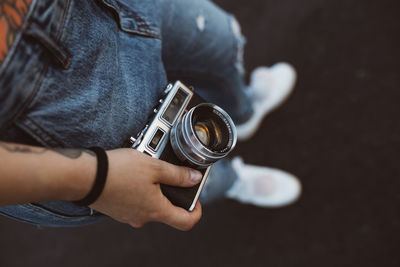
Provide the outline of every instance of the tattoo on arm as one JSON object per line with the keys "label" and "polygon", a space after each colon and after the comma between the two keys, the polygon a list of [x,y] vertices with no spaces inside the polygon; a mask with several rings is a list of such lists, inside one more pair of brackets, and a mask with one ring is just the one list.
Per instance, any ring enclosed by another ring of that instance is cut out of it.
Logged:
{"label": "tattoo on arm", "polygon": [[47,151],[46,150],[45,148],[44,148],[40,150],[32,150],[31,148],[14,144],[9,144],[1,142],[0,143],[0,147],[11,153],[27,153],[38,154],[42,154]]}
{"label": "tattoo on arm", "polygon": [[11,153],[40,154],[42,154],[48,151],[52,151],[69,158],[72,159],[76,159],[80,157],[84,152],[90,155],[95,156],[95,153],[89,150],[78,149],[64,148],[43,148],[36,150],[34,150],[29,147],[16,144],[9,144],[2,142],[0,142],[0,148],[2,148]]}

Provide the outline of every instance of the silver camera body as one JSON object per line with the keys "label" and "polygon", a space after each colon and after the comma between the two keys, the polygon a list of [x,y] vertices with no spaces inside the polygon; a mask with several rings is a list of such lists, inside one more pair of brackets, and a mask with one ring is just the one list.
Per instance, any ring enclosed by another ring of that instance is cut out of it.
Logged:
{"label": "silver camera body", "polygon": [[206,181],[211,167],[213,163],[227,155],[235,147],[237,138],[236,129],[233,122],[227,113],[219,107],[213,104],[207,103],[198,95],[194,93],[194,89],[186,86],[181,81],[176,81],[173,85],[169,84],[164,92],[164,97],[160,99],[143,130],[135,137],[130,137],[131,147],[152,157],[160,159],[176,165],[184,166],[199,170],[203,175],[203,179],[198,185],[189,188],[185,188],[166,185],[161,185],[162,192],[173,204],[192,211],[194,208]]}

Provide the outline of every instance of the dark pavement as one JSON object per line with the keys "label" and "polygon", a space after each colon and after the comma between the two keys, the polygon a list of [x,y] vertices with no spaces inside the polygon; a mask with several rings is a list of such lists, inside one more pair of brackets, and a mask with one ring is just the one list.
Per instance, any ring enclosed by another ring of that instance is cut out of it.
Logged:
{"label": "dark pavement", "polygon": [[248,41],[245,59],[248,71],[259,65],[270,65],[278,61],[288,61],[297,68],[299,78],[294,94],[282,107],[266,118],[261,129],[251,141],[239,144],[234,155],[241,154],[248,163],[278,167],[296,174],[302,180],[304,188],[302,197],[295,205],[280,209],[261,209],[226,200],[204,207],[202,221],[191,232],[179,232],[162,225],[150,224],[138,230],[110,220],[97,225],[75,229],[42,229],[0,217],[0,267],[27,266],[193,266],[364,266],[400,266],[400,165],[399,161],[400,143],[400,21],[399,17],[400,3],[395,0],[302,0],[247,0],[218,0],[220,5],[237,16]]}

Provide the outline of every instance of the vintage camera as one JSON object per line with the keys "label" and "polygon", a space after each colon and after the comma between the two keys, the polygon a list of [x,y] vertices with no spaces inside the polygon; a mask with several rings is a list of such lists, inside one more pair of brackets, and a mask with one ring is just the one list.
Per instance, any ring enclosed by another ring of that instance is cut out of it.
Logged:
{"label": "vintage camera", "polygon": [[176,81],[174,85],[169,84],[164,92],[165,94],[154,109],[152,114],[143,130],[138,134],[136,138],[130,137],[131,147],[148,155],[171,163],[176,165],[185,166],[199,170],[203,175],[202,181],[196,186],[189,188],[176,187],[167,185],[161,185],[162,192],[173,204],[192,211],[195,206],[206,180],[212,164],[227,155],[235,147],[237,139],[236,129],[232,120],[224,110],[214,104],[206,103],[199,95],[195,94],[193,88],[189,88],[179,81]]}

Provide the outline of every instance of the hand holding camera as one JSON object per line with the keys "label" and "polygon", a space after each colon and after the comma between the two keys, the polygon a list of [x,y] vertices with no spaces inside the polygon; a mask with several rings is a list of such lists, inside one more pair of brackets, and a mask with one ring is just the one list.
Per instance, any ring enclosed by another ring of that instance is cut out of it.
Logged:
{"label": "hand holding camera", "polygon": [[174,206],[162,193],[160,187],[160,183],[180,187],[191,187],[200,182],[201,178],[200,173],[185,167],[179,167],[157,159],[151,158],[135,150],[123,148],[107,151],[109,162],[109,170],[106,184],[103,192],[97,201],[90,206],[92,208],[107,215],[120,222],[127,223],[136,228],[143,226],[146,222],[162,222],[180,230],[189,230],[198,222],[201,217],[201,206],[199,202],[191,213],[179,207]]}
{"label": "hand holding camera", "polygon": [[189,188],[180,188],[175,186],[165,185],[160,185],[165,196],[175,205],[186,209],[190,211],[194,209],[203,187],[205,183],[212,164],[225,157],[232,151],[236,144],[237,138],[236,128],[232,120],[224,110],[214,104],[208,103],[193,91],[193,88],[189,88],[179,81],[176,81],[174,85],[169,84],[164,92],[164,97],[159,100],[159,105],[154,109],[154,113],[149,118],[148,122],[136,138],[131,137],[132,148],[154,158],[158,158],[176,165],[184,166],[196,169],[203,174],[203,178],[200,184]]}

